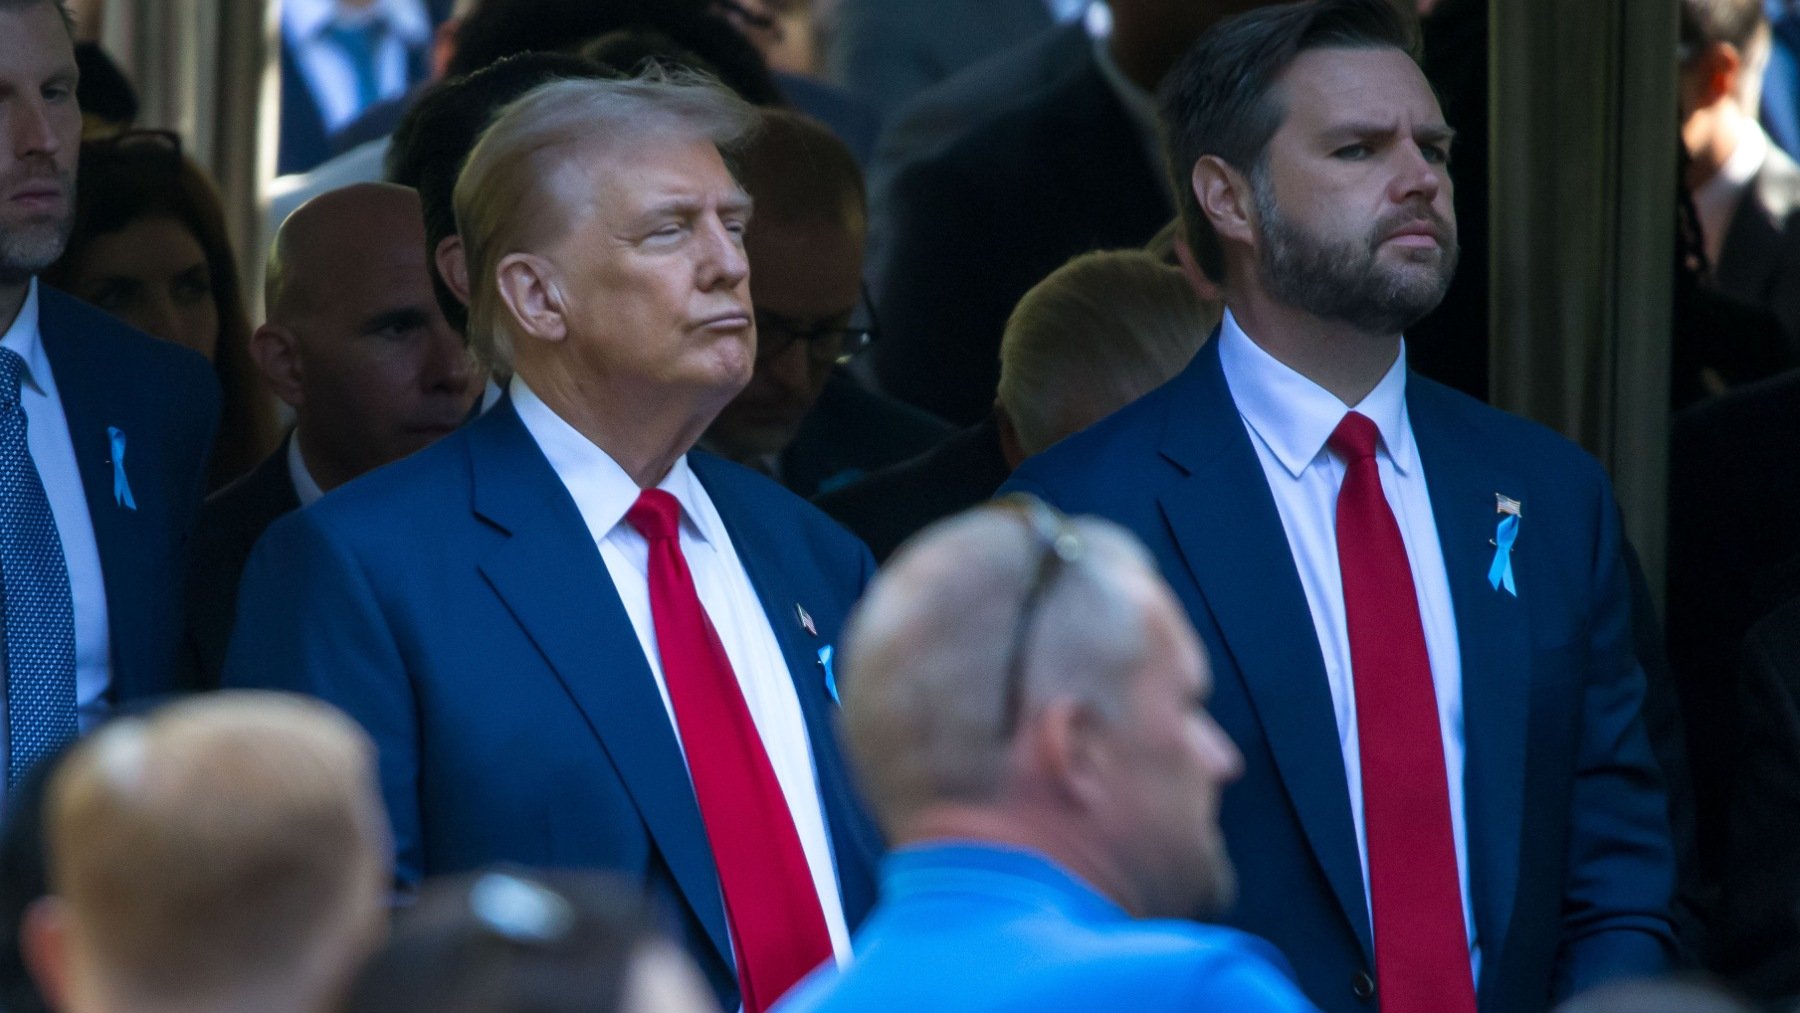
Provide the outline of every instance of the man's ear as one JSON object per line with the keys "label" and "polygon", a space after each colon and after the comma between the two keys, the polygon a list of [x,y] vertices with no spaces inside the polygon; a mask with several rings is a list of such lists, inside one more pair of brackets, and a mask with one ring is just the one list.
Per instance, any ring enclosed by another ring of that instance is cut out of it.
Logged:
{"label": "man's ear", "polygon": [[559,343],[568,335],[567,300],[560,284],[560,276],[551,263],[543,257],[528,253],[512,253],[503,258],[496,267],[497,293],[525,336]]}
{"label": "man's ear", "polygon": [[1692,83],[1695,93],[1691,96],[1696,108],[1706,108],[1723,99],[1737,95],[1740,75],[1744,65],[1743,55],[1735,45],[1723,41],[1704,46],[1689,66],[1688,78]]}
{"label": "man's ear", "polygon": [[72,976],[70,964],[71,935],[67,908],[54,894],[38,898],[27,907],[19,927],[19,941],[22,960],[50,1009],[68,1009]]}
{"label": "man's ear", "polygon": [[1002,456],[1007,464],[1009,471],[1016,470],[1027,457],[1020,443],[1016,427],[1009,414],[997,399],[993,407]]}
{"label": "man's ear", "polygon": [[1096,809],[1110,789],[1110,758],[1104,737],[1105,721],[1090,703],[1064,695],[1036,706],[1021,728],[1021,734],[1028,736],[1031,761],[1042,781],[1051,786],[1063,804],[1085,810]]}
{"label": "man's ear", "polygon": [[291,407],[298,409],[303,406],[303,364],[298,345],[298,337],[291,329],[274,323],[264,323],[252,333],[249,344],[250,354],[265,382],[280,399]]}
{"label": "man's ear", "polygon": [[1206,155],[1197,161],[1191,175],[1190,183],[1201,210],[1221,240],[1228,240],[1251,246],[1256,245],[1256,229],[1254,193],[1247,176],[1215,155]]}
{"label": "man's ear", "polygon": [[452,293],[467,307],[470,302],[470,288],[466,252],[459,234],[453,233],[440,240],[433,254],[438,273]]}

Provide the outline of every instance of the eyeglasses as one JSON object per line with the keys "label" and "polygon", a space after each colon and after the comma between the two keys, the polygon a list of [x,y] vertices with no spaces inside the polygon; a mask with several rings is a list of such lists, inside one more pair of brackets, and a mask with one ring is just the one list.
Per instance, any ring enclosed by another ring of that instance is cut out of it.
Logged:
{"label": "eyeglasses", "polygon": [[818,365],[845,364],[869,346],[878,334],[873,305],[866,283],[860,289],[860,302],[848,325],[804,327],[798,322],[781,314],[760,310],[754,312],[758,338],[757,359],[767,361],[783,356],[796,342],[805,342],[808,359]]}
{"label": "eyeglasses", "polygon": [[1085,545],[1067,517],[1038,498],[1025,494],[1012,494],[999,501],[1001,506],[1008,508],[1025,522],[1033,538],[1037,557],[1032,578],[1021,601],[1004,672],[1001,719],[997,737],[1002,741],[1010,739],[1016,731],[1023,705],[1028,641],[1036,616],[1049,590],[1064,569],[1077,563],[1084,555]]}

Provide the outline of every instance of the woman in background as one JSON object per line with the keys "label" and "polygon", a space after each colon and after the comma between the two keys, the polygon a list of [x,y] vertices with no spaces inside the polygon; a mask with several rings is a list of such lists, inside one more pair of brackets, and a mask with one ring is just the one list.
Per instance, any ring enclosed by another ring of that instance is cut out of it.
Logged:
{"label": "woman in background", "polygon": [[80,158],[75,219],[65,254],[45,275],[46,281],[154,336],[189,347],[212,360],[223,392],[221,421],[209,475],[209,492],[247,471],[272,450],[276,437],[273,408],[247,353],[251,329],[217,191],[200,167],[182,155],[177,135],[161,131],[127,131],[112,137],[84,142]]}

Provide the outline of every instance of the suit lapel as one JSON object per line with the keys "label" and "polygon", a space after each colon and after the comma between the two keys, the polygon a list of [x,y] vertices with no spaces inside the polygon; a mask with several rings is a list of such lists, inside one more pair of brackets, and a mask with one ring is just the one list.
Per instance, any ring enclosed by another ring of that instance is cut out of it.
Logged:
{"label": "suit lapel", "polygon": [[511,536],[479,560],[480,571],[538,648],[610,757],[679,887],[727,967],[734,965],[713,858],[675,733],[634,630],[576,506],[507,400],[468,427],[476,513]]}
{"label": "suit lapel", "polygon": [[[115,372],[104,363],[90,362],[85,346],[62,313],[65,297],[39,284],[40,331],[70,435],[101,565],[111,646],[109,696],[114,701],[137,698],[150,690],[138,651],[121,648],[148,642],[138,628],[145,619],[136,605],[147,589],[164,586],[165,577],[152,573],[152,561],[147,554],[160,545],[159,538],[142,537],[139,511],[125,509],[114,500],[114,472],[109,424],[131,432],[133,420],[115,414],[118,401],[107,388],[106,379]],[[142,456],[153,449],[141,445],[130,449]]]}
{"label": "suit lapel", "polygon": [[[802,591],[793,584],[787,568],[774,564],[791,538],[769,528],[766,519],[720,486],[726,479],[726,465],[706,454],[692,453],[688,460],[718,511],[781,648],[801,706],[813,754],[816,779],[831,838],[846,916],[854,927],[855,913],[872,902],[875,886],[871,873],[880,849],[864,817],[840,753],[834,722],[835,704],[830,700],[818,651],[831,642],[803,627],[797,610],[808,605]],[[813,602],[813,610],[837,609],[848,603]]]}
{"label": "suit lapel", "polygon": [[1158,503],[1252,704],[1312,850],[1357,937],[1372,960],[1371,931],[1345,773],[1337,744],[1339,736],[1322,656],[1287,538],[1264,474],[1224,379],[1214,335],[1179,382],[1189,387],[1168,399],[1175,407],[1160,451],[1189,476],[1163,492]]}
{"label": "suit lapel", "polygon": [[[1490,967],[1504,941],[1516,887],[1524,805],[1525,751],[1532,657],[1526,597],[1532,593],[1532,571],[1522,563],[1531,534],[1532,491],[1513,472],[1495,462],[1492,445],[1448,409],[1446,392],[1413,375],[1408,381],[1408,408],[1428,486],[1458,629],[1463,685],[1466,844],[1477,933]],[[1523,503],[1514,560],[1518,597],[1496,589],[1488,581],[1498,520],[1496,493]]]}

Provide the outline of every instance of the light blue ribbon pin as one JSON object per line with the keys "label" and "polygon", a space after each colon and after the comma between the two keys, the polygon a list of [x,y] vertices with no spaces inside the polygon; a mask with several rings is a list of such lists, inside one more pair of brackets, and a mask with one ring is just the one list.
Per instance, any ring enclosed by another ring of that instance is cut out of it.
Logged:
{"label": "light blue ribbon pin", "polygon": [[1488,575],[1491,586],[1498,591],[1502,586],[1510,594],[1517,597],[1511,558],[1511,553],[1518,534],[1520,518],[1517,512],[1511,512],[1502,517],[1498,525],[1495,539],[1496,553]]}
{"label": "light blue ribbon pin", "polygon": [[117,427],[108,427],[113,468],[113,489],[116,505],[133,511],[137,509],[127,478],[124,463],[127,443],[125,433]]}
{"label": "light blue ribbon pin", "polygon": [[817,654],[819,663],[822,667],[824,672],[825,686],[834,703],[841,704],[838,689],[832,664],[834,649],[830,644],[819,648]]}

